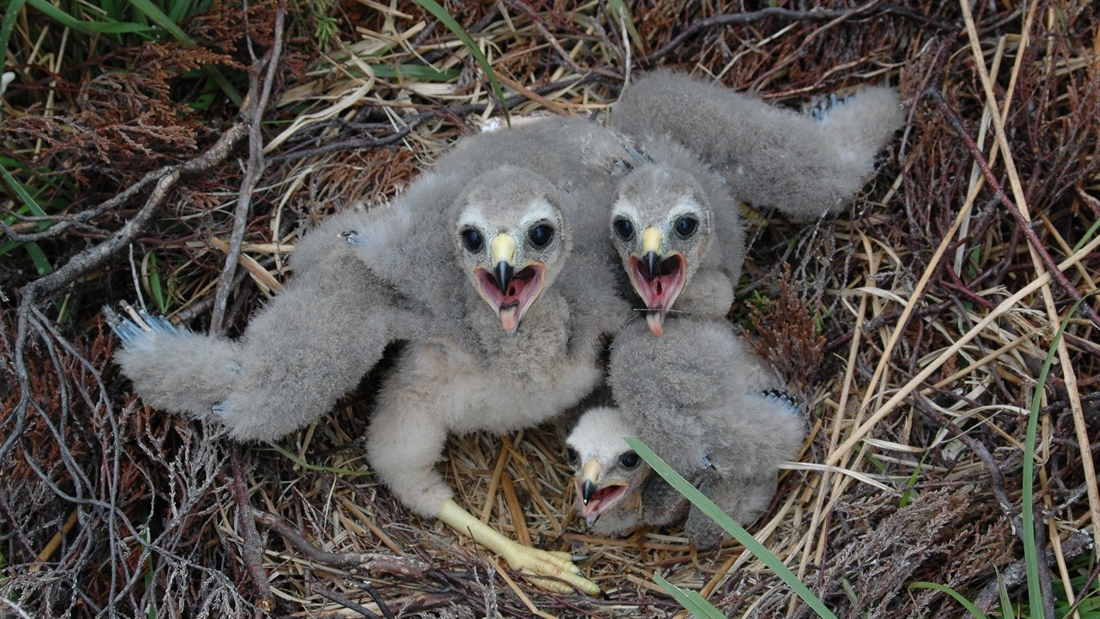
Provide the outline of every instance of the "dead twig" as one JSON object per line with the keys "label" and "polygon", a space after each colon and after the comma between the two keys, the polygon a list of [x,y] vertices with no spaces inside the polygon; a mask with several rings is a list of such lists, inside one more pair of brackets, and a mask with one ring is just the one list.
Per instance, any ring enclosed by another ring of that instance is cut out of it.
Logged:
{"label": "dead twig", "polygon": [[891,13],[925,22],[944,30],[954,30],[953,25],[924,17],[906,9],[895,7],[883,7],[874,12],[880,0],[873,0],[863,6],[850,9],[829,10],[818,8],[807,11],[801,11],[776,7],[771,7],[750,12],[727,14],[695,21],[663,47],[641,59],[643,64],[651,64],[672,52],[686,40],[710,29],[728,25],[752,23],[770,17],[775,17],[792,21],[827,21],[839,18],[849,18],[865,14],[884,14]]}
{"label": "dead twig", "polygon": [[[951,437],[960,439],[982,461],[990,475],[993,493],[1005,517],[1011,524],[1014,532],[1022,539],[1022,522],[1018,513],[1009,499],[1004,484],[1004,476],[996,462],[984,444],[964,432],[956,425],[948,420],[931,406],[920,405],[919,409],[922,414],[935,424],[946,430]],[[924,398],[917,396],[917,401],[922,402]]]}
{"label": "dead twig", "polygon": [[[193,160],[149,173],[135,187],[156,183],[142,208],[108,239],[75,255],[62,267],[50,274],[42,277],[24,287],[17,315],[17,332],[12,354],[16,377],[20,390],[20,398],[7,420],[14,425],[0,449],[0,460],[2,462],[21,438],[31,400],[30,377],[24,354],[32,322],[37,322],[32,313],[39,300],[57,292],[105,264],[109,259],[150,228],[160,207],[165,203],[180,181],[210,170],[224,161],[246,133],[245,124],[239,123],[229,128],[211,148]],[[106,204],[119,205],[136,192],[128,190],[95,208],[100,211]]]}
{"label": "dead twig", "polygon": [[359,604],[353,602],[333,591],[325,587],[318,585],[314,585],[311,589],[322,596],[347,608],[369,619],[382,619],[379,615],[373,612]]}
{"label": "dead twig", "polygon": [[[250,209],[252,194],[265,169],[261,123],[270,98],[282,49],[286,2],[280,2],[276,11],[273,43],[262,59],[255,63],[254,70],[250,75],[250,88],[244,116],[249,125],[249,157],[234,214],[234,223],[229,243],[229,248],[217,287],[210,330],[212,334],[223,335],[225,330],[224,320],[227,302],[239,258]],[[266,75],[261,83],[259,72],[266,66]]]}
{"label": "dead twig", "polygon": [[[999,602],[1000,588],[1002,583],[1007,590],[1012,591],[1025,583],[1027,578],[1025,561],[1021,559],[999,570],[999,577],[990,581],[985,585],[975,601],[975,605],[982,611],[992,611]],[[1084,531],[1079,531],[1061,543],[1063,554],[1067,559],[1071,559],[1089,551],[1093,543],[1091,535]],[[1047,554],[1045,565],[1049,565],[1055,558]]]}
{"label": "dead twig", "polygon": [[364,590],[368,593],[378,606],[380,611],[386,619],[396,619],[394,614],[381,597],[381,595],[371,583],[364,581],[356,581],[352,583],[357,587]]}
{"label": "dead twig", "polygon": [[252,510],[239,456],[240,447],[235,442],[231,448],[231,464],[233,496],[237,504],[239,533],[242,539],[242,559],[260,598],[256,605],[260,608],[269,612],[275,609],[275,603],[268,578],[262,567],[263,551],[254,521],[249,515]]}
{"label": "dead twig", "polygon": [[[1061,271],[1029,223],[1024,218],[1019,208],[1008,196],[992,171],[983,154],[937,88],[930,88],[924,91],[924,96],[931,99],[937,106],[955,132],[964,142],[989,185],[993,189],[995,198],[1003,204],[1012,216],[1051,276],[1075,302],[1081,301],[1081,295],[1076,288]],[[1096,327],[1100,329],[1100,318],[1090,305],[1081,302],[1079,309]]]}
{"label": "dead twig", "polygon": [[314,562],[332,567],[376,574],[391,574],[400,575],[415,579],[423,578],[430,566],[414,559],[397,557],[380,553],[334,553],[321,550],[311,543],[286,521],[272,514],[253,508],[252,513],[254,519],[265,524],[287,539],[291,544]]}

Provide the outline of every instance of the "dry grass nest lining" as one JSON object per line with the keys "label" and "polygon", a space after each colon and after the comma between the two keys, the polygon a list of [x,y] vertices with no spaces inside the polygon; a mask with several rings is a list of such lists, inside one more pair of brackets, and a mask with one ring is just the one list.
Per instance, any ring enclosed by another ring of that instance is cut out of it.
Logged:
{"label": "dry grass nest lining", "polygon": [[[665,6],[636,9],[632,17],[642,42],[630,50],[629,64],[673,64],[792,105],[866,83],[898,82],[911,110],[908,127],[848,217],[803,226],[768,217],[753,222],[748,280],[734,318],[750,325],[765,351],[813,401],[812,428],[799,462],[836,467],[784,471],[776,503],[752,530],[840,615],[873,609],[876,616],[957,615],[962,611],[939,592],[906,590],[912,581],[934,581],[979,595],[997,567],[1008,575],[1021,554],[1009,521],[1018,514],[1024,417],[1050,339],[1073,296],[1066,287],[1042,285],[1027,240],[947,120],[957,114],[986,161],[1012,156],[1021,192],[999,162],[993,176],[1016,205],[1026,204],[1042,248],[1058,262],[1074,257],[1065,274],[1077,296],[1094,292],[1098,261],[1094,247],[1072,250],[1099,215],[1096,17],[1085,5],[1029,3],[1022,12],[978,6],[973,37],[959,6],[844,9],[822,20],[771,14],[712,29],[703,20],[735,11],[714,2],[679,12]],[[604,587],[608,599],[550,596],[484,562],[473,547],[432,522],[413,518],[367,477],[359,439],[369,415],[369,387],[314,427],[280,443],[295,459],[266,447],[236,448],[209,439],[212,430],[145,410],[108,363],[115,342],[92,320],[99,303],[131,299],[131,263],[121,256],[79,273],[80,289],[59,297],[79,326],[54,326],[60,308],[30,302],[4,312],[4,429],[20,428],[22,443],[3,443],[4,598],[49,614],[144,613],[151,603],[159,615],[248,612],[255,604],[306,616],[417,608],[451,616],[556,614],[672,616],[678,607],[650,583],[654,570],[683,587],[699,589],[729,615],[783,615],[795,607],[785,586],[737,545],[696,555],[675,528],[613,540],[590,537],[570,514],[571,486],[554,429],[533,429],[502,440],[479,435],[451,439],[442,466],[461,503],[522,540],[588,555],[585,572]],[[264,117],[281,122],[259,134],[269,151],[244,232],[238,288],[226,312],[235,331],[285,277],[283,256],[301,227],[350,202],[387,200],[460,135],[499,110],[456,39],[413,6],[383,7],[372,4],[348,8],[342,45],[308,65],[291,39],[274,78],[287,82]],[[618,30],[597,3],[571,11],[543,10],[517,2],[455,14],[479,38],[520,114],[541,109],[578,114],[604,110],[629,59]],[[1097,441],[1095,327],[1077,314],[1042,405],[1036,486],[1056,578],[1085,549],[1078,531],[1100,527],[1081,459]],[[174,279],[170,309],[187,317],[208,313],[231,239],[233,203],[250,166],[243,160],[173,186],[174,207],[134,245],[133,275],[149,297],[153,272]],[[25,94],[26,123],[3,126],[14,153],[65,169],[107,169],[108,173],[82,181],[89,196],[115,196],[110,143],[86,152],[43,132],[38,146],[18,140],[47,115]],[[139,212],[125,200],[90,216],[89,240],[75,244],[72,230],[56,238],[56,266]],[[428,63],[459,74],[443,83],[380,77],[353,53],[379,65]],[[363,554],[355,573],[292,543],[292,530],[326,552]],[[986,112],[989,85],[1006,116],[1003,146]],[[50,118],[75,115],[85,103],[58,90]],[[9,292],[32,279],[18,271],[3,274]],[[274,23],[274,5],[263,5],[258,20]],[[265,513],[258,521],[241,516],[247,506]]]}

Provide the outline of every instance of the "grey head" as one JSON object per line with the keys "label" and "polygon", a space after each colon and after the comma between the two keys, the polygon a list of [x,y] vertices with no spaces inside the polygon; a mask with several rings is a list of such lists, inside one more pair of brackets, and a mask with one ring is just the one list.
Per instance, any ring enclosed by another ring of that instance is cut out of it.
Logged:
{"label": "grey head", "polygon": [[552,285],[570,253],[570,234],[562,214],[560,193],[554,185],[540,175],[521,167],[505,166],[477,176],[456,200],[455,246],[459,260],[479,295],[498,317],[502,328],[509,337],[514,337],[525,315],[544,289]]}
{"label": "grey head", "polygon": [[642,489],[651,470],[625,441],[624,437],[633,435],[619,411],[613,408],[599,407],[585,412],[566,440],[566,458],[575,475],[576,496],[575,505],[591,528],[601,521],[600,532],[617,534],[642,523]]}
{"label": "grey head", "polygon": [[711,242],[713,219],[706,191],[693,175],[677,168],[659,164],[649,164],[636,169],[621,182],[611,216],[611,238],[633,287],[646,306],[648,326],[655,335],[662,336],[665,317],[696,271]]}

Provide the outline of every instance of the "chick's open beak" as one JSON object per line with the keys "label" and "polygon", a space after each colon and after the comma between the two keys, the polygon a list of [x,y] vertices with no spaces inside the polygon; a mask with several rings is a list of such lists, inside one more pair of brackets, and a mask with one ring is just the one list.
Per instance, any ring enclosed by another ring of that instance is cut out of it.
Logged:
{"label": "chick's open beak", "polygon": [[595,458],[586,463],[577,482],[577,490],[581,499],[583,507],[580,511],[588,526],[593,526],[604,512],[612,509],[628,496],[629,488],[627,484],[621,481],[610,481],[606,480],[604,485],[599,485],[600,475],[603,469]]}
{"label": "chick's open beak", "polygon": [[632,284],[645,303],[648,310],[647,323],[651,331],[658,336],[663,335],[663,322],[672,305],[682,290],[685,282],[686,260],[683,255],[674,251],[662,256],[661,250],[663,242],[662,234],[653,227],[647,227],[642,233],[641,238],[642,242],[641,255],[631,254],[629,261],[629,273]]}
{"label": "chick's open beak", "polygon": [[517,269],[516,250],[517,244],[515,238],[505,233],[500,233],[494,237],[490,245],[490,267],[480,266],[475,267],[474,272],[479,293],[482,297],[498,315],[502,328],[509,337],[515,337],[522,319],[530,306],[540,293],[544,282],[545,267],[541,262],[533,261],[523,264]]}

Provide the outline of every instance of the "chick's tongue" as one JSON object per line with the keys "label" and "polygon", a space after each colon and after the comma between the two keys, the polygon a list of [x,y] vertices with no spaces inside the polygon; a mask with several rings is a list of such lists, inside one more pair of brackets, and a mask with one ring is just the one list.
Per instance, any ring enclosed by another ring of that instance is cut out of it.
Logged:
{"label": "chick's tongue", "polygon": [[598,498],[593,498],[583,507],[582,514],[586,518],[591,516],[597,512],[599,508],[602,503],[602,500]]}
{"label": "chick's tongue", "polygon": [[587,517],[598,512],[603,502],[612,499],[623,491],[623,487],[616,485],[613,485],[598,489],[592,496],[587,504],[582,511],[582,515]]}
{"label": "chick's tongue", "polygon": [[516,330],[517,326],[518,311],[519,311],[518,305],[511,305],[506,307],[501,307],[499,311],[499,317],[503,331],[511,332]]}

